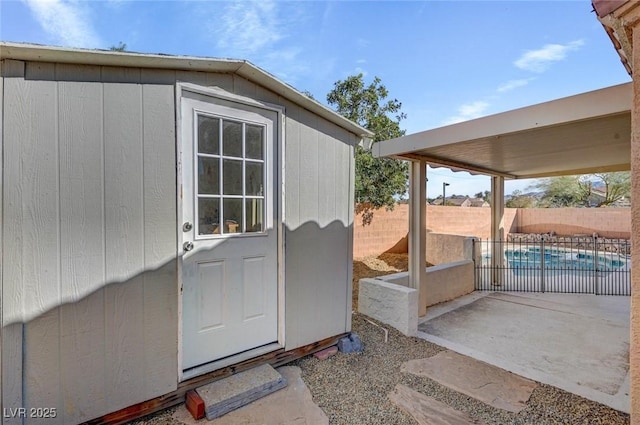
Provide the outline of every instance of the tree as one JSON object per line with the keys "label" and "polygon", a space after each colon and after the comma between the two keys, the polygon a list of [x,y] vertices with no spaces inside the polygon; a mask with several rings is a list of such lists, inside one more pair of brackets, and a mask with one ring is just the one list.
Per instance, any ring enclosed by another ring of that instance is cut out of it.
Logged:
{"label": "tree", "polygon": [[126,43],[124,43],[121,41],[120,41],[118,46],[113,45],[108,49],[112,51],[125,52],[127,47]]}
{"label": "tree", "polygon": [[610,205],[624,198],[630,196],[631,188],[631,179],[630,172],[614,172],[610,173],[599,173],[593,175],[597,178],[605,185],[605,195],[604,200],[599,201],[596,205],[598,207],[602,207]]}
{"label": "tree", "polygon": [[315,98],[311,92],[307,90],[303,90],[305,91],[302,91],[302,95],[303,94],[313,100],[315,100]]}
{"label": "tree", "polygon": [[531,196],[525,195],[519,190],[514,190],[511,195],[510,199],[506,201],[505,206],[509,208],[533,208],[536,204],[536,199]]}
{"label": "tree", "polygon": [[[541,206],[548,207],[571,207],[580,206],[587,207],[591,206],[602,207],[610,205],[630,194],[630,172],[613,172],[611,173],[601,173],[573,176],[565,176],[542,179],[533,186],[542,191]],[[604,186],[604,196],[596,190],[596,186]]]}
{"label": "tree", "polygon": [[[327,102],[340,114],[375,133],[371,144],[403,136],[406,132],[400,128],[400,121],[407,117],[401,110],[402,103],[395,99],[388,100],[389,93],[379,78],[375,77],[369,85],[365,85],[363,73],[336,82],[333,89],[327,96]],[[374,158],[370,149],[356,145],[355,160],[355,192],[356,212],[362,213],[365,224],[371,221],[374,210],[384,207],[391,210],[398,199],[402,199],[407,192],[408,184],[408,164],[404,161],[387,158]]]}
{"label": "tree", "polygon": [[587,185],[581,182],[580,176],[562,176],[542,179],[533,186],[543,193],[539,204],[543,207],[562,207],[587,206],[590,193]]}
{"label": "tree", "polygon": [[483,191],[485,192],[479,192],[474,195],[475,198],[484,200],[486,202],[491,203],[491,192],[488,190]]}

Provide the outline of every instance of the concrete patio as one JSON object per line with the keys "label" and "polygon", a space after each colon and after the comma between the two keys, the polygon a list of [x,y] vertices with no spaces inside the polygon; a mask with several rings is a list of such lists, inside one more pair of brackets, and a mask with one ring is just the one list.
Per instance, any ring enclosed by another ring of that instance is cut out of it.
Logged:
{"label": "concrete patio", "polygon": [[629,331],[630,298],[621,296],[601,296],[570,294],[477,292],[431,308],[419,324],[418,337],[533,380],[548,384],[627,413],[630,409],[629,388]]}

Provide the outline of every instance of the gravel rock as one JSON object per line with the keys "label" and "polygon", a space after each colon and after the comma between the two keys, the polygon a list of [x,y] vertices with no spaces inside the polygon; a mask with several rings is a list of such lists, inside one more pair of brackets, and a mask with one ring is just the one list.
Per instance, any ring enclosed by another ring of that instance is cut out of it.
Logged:
{"label": "gravel rock", "polygon": [[[432,356],[445,349],[436,345],[414,337],[407,337],[392,328],[384,326],[389,332],[389,340],[385,344],[383,330],[365,321],[365,316],[354,313],[352,327],[362,340],[364,351],[357,353],[339,353],[325,360],[319,360],[310,355],[289,364],[301,367],[302,377],[312,394],[314,400],[327,415],[331,425],[416,425],[414,419],[391,403],[387,395],[393,391],[396,384],[400,383],[431,397],[488,424],[539,425],[563,424],[570,425],[610,425],[629,424],[630,416],[600,404],[542,383],[534,390],[525,409],[516,414],[492,407],[441,385],[430,379],[400,372],[401,365],[409,360]],[[132,422],[140,425],[183,425],[171,417],[175,407],[151,416]]]}
{"label": "gravel rock", "polygon": [[533,393],[525,409],[516,414],[495,408],[443,386],[432,380],[400,372],[401,364],[408,360],[434,356],[444,348],[417,338],[407,337],[389,327],[389,341],[385,344],[383,331],[365,321],[365,316],[353,313],[353,330],[361,337],[364,347],[364,352],[347,354],[340,353],[324,361],[306,357],[295,362],[302,370],[302,377],[312,393],[314,400],[325,412],[333,425],[362,425],[415,424],[413,419],[390,402],[388,396],[398,382],[436,399],[489,424],[528,424],[535,425],[558,424],[584,425],[601,424],[613,425],[629,423],[629,415],[547,385],[541,384]]}
{"label": "gravel rock", "polygon": [[[408,360],[430,357],[445,349],[436,345],[414,337],[406,337],[393,328],[376,322],[388,330],[390,339],[385,343],[383,330],[367,322],[368,317],[353,313],[352,329],[360,338],[365,351],[348,354],[340,353],[324,360],[309,356],[291,363],[301,368],[303,379],[312,393],[313,399],[326,413],[332,425],[393,425],[416,424],[415,420],[391,403],[387,395],[393,391],[396,384],[400,383],[431,397],[488,424],[540,425],[555,424],[578,425],[610,425],[629,424],[630,419],[628,415],[548,385],[541,384],[534,390],[525,409],[516,414],[492,407],[441,385],[431,379],[400,372],[401,365]],[[354,259],[353,282],[353,304],[356,311],[359,278],[378,276],[407,270],[408,259],[407,254],[384,254],[380,256]],[[172,417],[174,407],[157,414],[135,421],[138,425],[183,425]]]}

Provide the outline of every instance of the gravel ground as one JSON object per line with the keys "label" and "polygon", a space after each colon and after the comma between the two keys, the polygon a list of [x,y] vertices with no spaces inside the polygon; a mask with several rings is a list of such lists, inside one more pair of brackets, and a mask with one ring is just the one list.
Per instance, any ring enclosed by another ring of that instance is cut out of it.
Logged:
{"label": "gravel ground", "polygon": [[[533,393],[525,409],[516,414],[495,408],[443,386],[432,380],[400,372],[401,364],[409,360],[434,356],[444,348],[417,338],[407,337],[385,325],[389,333],[388,342],[384,342],[384,332],[378,327],[368,322],[369,318],[354,312],[352,330],[360,336],[364,345],[363,353],[338,354],[324,361],[308,356],[289,364],[301,367],[303,379],[311,391],[314,400],[328,416],[331,425],[413,425],[417,422],[389,401],[388,394],[392,392],[396,384],[400,383],[431,397],[488,424],[540,425],[555,424],[578,425],[608,425],[629,424],[629,415],[619,412],[597,403],[547,385],[541,384]],[[379,257],[368,257],[354,261],[354,304],[357,303],[357,278],[370,277],[406,270],[406,254],[385,254]],[[182,425],[171,417],[175,407],[146,418],[133,422],[140,425]]]}
{"label": "gravel ground", "polygon": [[402,364],[409,360],[433,356],[444,349],[436,345],[420,339],[407,337],[391,328],[388,342],[384,343],[384,334],[379,328],[367,322],[366,316],[355,313],[353,317],[353,330],[362,338],[365,349],[362,353],[338,354],[322,362],[310,356],[292,363],[302,368],[302,377],[312,393],[314,400],[327,414],[332,425],[417,424],[413,419],[390,402],[387,395],[400,383],[449,405],[456,409],[488,424],[528,424],[537,425],[556,424],[587,425],[602,424],[613,425],[629,423],[629,415],[547,385],[540,385],[533,393],[525,409],[517,414],[494,408],[474,399],[447,388],[430,379],[399,372]]}

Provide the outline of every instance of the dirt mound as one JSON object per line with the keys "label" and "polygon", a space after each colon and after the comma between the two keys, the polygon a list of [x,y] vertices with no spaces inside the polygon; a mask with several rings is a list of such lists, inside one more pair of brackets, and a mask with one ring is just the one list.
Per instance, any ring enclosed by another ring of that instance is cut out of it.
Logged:
{"label": "dirt mound", "polygon": [[361,278],[369,278],[391,274],[408,270],[408,254],[397,254],[385,253],[378,256],[371,256],[355,259],[353,262],[353,288],[352,292],[353,298],[353,310],[357,312],[358,300],[358,283]]}

